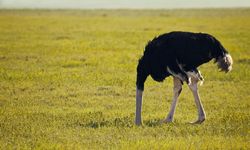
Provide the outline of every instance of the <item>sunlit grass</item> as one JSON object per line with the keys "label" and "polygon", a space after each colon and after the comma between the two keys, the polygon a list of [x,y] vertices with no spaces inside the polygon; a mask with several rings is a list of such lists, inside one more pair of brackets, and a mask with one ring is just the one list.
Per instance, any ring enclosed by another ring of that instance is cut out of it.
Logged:
{"label": "sunlit grass", "polygon": [[[250,85],[250,9],[210,9],[204,10],[99,10],[72,11],[62,10],[53,11],[49,10],[42,11],[38,10],[0,10],[0,149],[31,148],[48,149],[96,149],[103,148],[110,149],[115,148],[120,149],[249,149],[250,97],[249,93]],[[168,31],[181,30],[197,32],[207,32],[217,37],[231,54],[234,60],[233,70],[229,75],[217,71],[217,67],[211,62],[199,67],[205,79],[204,85],[200,87],[200,93],[207,115],[207,119],[203,125],[190,125],[185,123],[196,119],[197,113],[192,95],[185,85],[177,107],[175,118],[175,123],[161,125],[160,121],[166,116],[171,103],[172,89],[172,78],[167,78],[164,83],[158,83],[149,78],[145,85],[143,116],[144,125],[140,127],[134,127],[135,95],[135,81],[137,60],[142,55],[145,44],[155,36]]]}

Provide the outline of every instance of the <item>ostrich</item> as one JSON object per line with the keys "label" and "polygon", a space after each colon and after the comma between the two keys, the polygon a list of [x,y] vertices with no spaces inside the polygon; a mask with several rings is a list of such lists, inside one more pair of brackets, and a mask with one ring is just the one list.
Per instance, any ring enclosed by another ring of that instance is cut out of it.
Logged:
{"label": "ostrich", "polygon": [[173,100],[171,105],[170,110],[167,116],[163,121],[163,123],[168,123],[173,122],[173,117],[174,115],[178,97],[182,90],[182,86],[185,81],[188,84],[189,88],[192,92],[198,111],[198,120],[190,123],[199,124],[206,120],[206,115],[202,104],[199,97],[198,90],[198,85],[199,80],[202,83],[204,79],[201,74],[197,67],[214,59],[217,64],[219,69],[227,73],[232,70],[233,61],[231,56],[217,39],[211,35],[204,33],[197,33],[178,31],[173,31],[175,32],[166,33],[159,36],[148,42],[145,48],[144,54],[139,60],[137,68],[136,91],[136,110],[135,125],[142,125],[141,113],[143,92],[144,88],[144,83],[149,75],[156,81],[161,82],[168,76],[173,76]]}

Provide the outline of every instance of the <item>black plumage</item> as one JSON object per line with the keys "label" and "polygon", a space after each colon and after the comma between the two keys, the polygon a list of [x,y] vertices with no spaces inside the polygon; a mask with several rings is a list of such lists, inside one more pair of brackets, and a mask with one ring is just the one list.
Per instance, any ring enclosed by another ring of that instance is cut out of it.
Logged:
{"label": "black plumage", "polygon": [[155,38],[146,45],[145,50],[143,55],[140,59],[137,68],[137,78],[136,85],[138,89],[143,90],[144,88],[144,83],[149,75],[156,81],[162,82],[166,77],[174,74],[180,74],[184,77],[182,81],[188,82],[188,77],[186,72],[191,71],[198,71],[196,68],[203,64],[210,61],[212,59],[218,60],[220,58],[224,56],[228,53],[225,49],[217,39],[211,35],[204,33],[197,33],[176,31],[174,32],[166,33],[159,36]]}

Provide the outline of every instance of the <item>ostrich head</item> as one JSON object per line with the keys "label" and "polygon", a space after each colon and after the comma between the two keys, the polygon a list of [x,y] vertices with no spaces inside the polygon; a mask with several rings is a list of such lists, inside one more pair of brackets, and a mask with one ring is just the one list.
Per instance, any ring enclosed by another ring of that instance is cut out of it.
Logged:
{"label": "ostrich head", "polygon": [[226,72],[226,73],[231,71],[232,69],[233,60],[230,54],[226,53],[225,55],[220,57],[216,59],[217,65],[220,70]]}

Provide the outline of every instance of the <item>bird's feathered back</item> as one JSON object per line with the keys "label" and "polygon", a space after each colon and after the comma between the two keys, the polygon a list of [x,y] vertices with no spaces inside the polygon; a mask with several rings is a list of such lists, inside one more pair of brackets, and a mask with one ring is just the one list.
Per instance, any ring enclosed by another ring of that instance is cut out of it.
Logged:
{"label": "bird's feathered back", "polygon": [[163,34],[155,38],[146,45],[145,50],[143,55],[139,61],[137,68],[137,87],[144,89],[144,83],[148,75],[151,75],[152,78],[157,81],[162,81],[168,76],[172,74],[167,70],[167,67],[172,68],[170,69],[174,70],[177,74],[180,69],[180,63],[185,71],[189,71],[195,69],[199,66],[209,61],[214,58],[217,59],[227,54],[226,50],[216,38],[208,34],[202,33],[196,33],[177,31]]}

